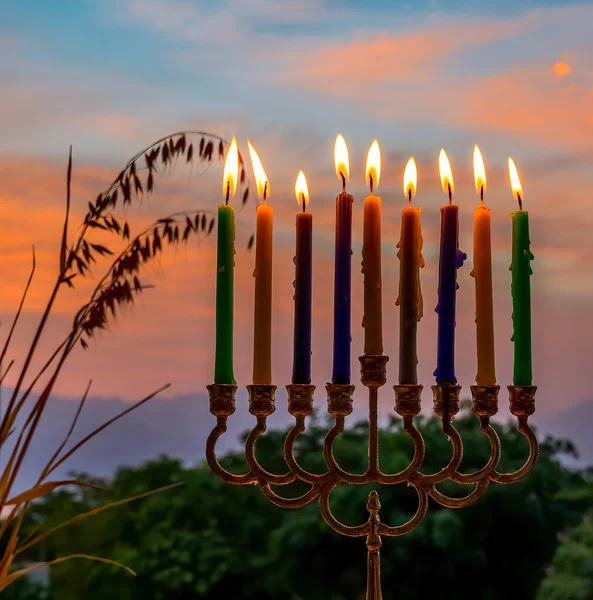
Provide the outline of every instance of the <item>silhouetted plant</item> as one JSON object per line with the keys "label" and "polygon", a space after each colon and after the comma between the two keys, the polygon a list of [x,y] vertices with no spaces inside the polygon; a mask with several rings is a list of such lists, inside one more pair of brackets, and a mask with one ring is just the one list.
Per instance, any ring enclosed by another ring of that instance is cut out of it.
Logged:
{"label": "silhouetted plant", "polygon": [[[35,486],[11,498],[13,486],[56,382],[67,359],[78,344],[85,348],[98,330],[105,329],[123,306],[133,304],[137,296],[147,288],[140,280],[143,267],[161,255],[165,247],[185,243],[192,237],[205,238],[212,233],[215,222],[213,213],[205,210],[176,213],[159,219],[134,236],[128,218],[116,216],[116,210],[128,207],[154,191],[157,173],[162,177],[172,170],[177,162],[211,164],[216,156],[220,160],[225,154],[225,141],[218,136],[201,132],[179,132],[158,140],[131,158],[112,183],[91,203],[73,241],[68,243],[69,220],[71,205],[72,149],[69,156],[66,183],[66,207],[60,251],[58,273],[48,301],[37,327],[0,424],[0,450],[9,457],[0,477],[0,510],[4,518],[0,523],[0,541],[4,550],[0,560],[0,591],[33,569],[75,558],[81,557],[124,566],[109,559],[78,554],[56,558],[47,563],[41,563],[14,570],[13,563],[20,554],[58,529],[116,505],[174,487],[169,486],[117,501],[81,514],[60,525],[39,533],[34,532],[21,542],[19,535],[23,517],[30,503],[64,486],[94,487],[93,483],[77,479],[51,481],[47,478],[82,446],[108,426],[167,388],[168,384],[128,408],[67,449],[68,444],[90,389],[90,382],[81,400],[67,435],[43,469]],[[71,329],[38,372],[30,377],[29,371],[58,294],[64,287],[74,288],[79,280],[88,278],[98,257],[113,257],[112,261],[93,289],[89,298],[74,315]],[[5,359],[35,272],[35,254],[33,249],[33,264],[23,295],[0,356],[0,365]],[[247,203],[249,194],[243,162],[240,155],[240,183],[243,187],[242,202]],[[45,373],[48,379],[30,408],[27,401]],[[90,239],[96,230],[100,230],[108,240],[100,244]],[[124,242],[125,248],[116,254],[110,241]],[[12,360],[0,378],[1,384],[9,370],[15,367]],[[16,438],[12,447],[8,450],[7,441],[11,435]],[[24,414],[23,425],[17,425],[17,417]]]}

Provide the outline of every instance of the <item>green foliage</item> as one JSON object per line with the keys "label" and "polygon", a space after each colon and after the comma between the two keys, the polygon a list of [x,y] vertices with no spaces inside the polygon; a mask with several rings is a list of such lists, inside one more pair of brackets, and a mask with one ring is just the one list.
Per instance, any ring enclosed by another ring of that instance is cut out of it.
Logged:
{"label": "green foliage", "polygon": [[[25,529],[43,520],[43,529],[105,502],[182,480],[186,485],[95,516],[44,540],[42,551],[46,560],[68,553],[85,552],[114,559],[130,566],[139,574],[136,578],[109,566],[80,561],[58,565],[52,569],[50,600],[106,599],[131,600],[255,599],[262,600],[359,600],[366,581],[366,548],[363,540],[346,539],[332,532],[320,518],[316,502],[295,512],[270,506],[256,486],[234,487],[217,480],[204,464],[190,469],[175,459],[162,456],[137,468],[120,468],[106,493],[89,487],[56,493],[35,504]],[[490,599],[507,597],[511,584],[516,597],[532,599],[557,546],[558,533],[579,522],[584,501],[562,496],[585,486],[585,476],[564,467],[558,457],[568,447],[549,439],[543,443],[540,462],[531,477],[513,486],[492,485],[480,502],[461,511],[446,510],[433,503],[422,525],[405,537],[384,540],[382,551],[383,596],[385,600],[420,598]],[[395,417],[381,434],[381,460],[385,473],[400,470],[409,462],[412,446]],[[415,489],[402,485],[380,488],[383,521],[393,525],[404,522],[417,510]],[[343,522],[356,525],[367,518],[365,507],[370,486],[341,486],[332,494],[332,509]],[[365,469],[367,425],[361,422],[345,432],[335,449],[344,467],[359,473]],[[467,415],[455,420],[466,444],[464,471],[479,469],[487,460],[490,449],[473,416]],[[426,473],[440,469],[449,459],[451,447],[436,418],[420,419],[420,428],[427,442]],[[320,450],[327,425],[314,418],[296,450],[300,461],[309,469],[321,472],[324,468]],[[526,445],[514,426],[498,427],[503,446],[502,470],[517,468],[525,460]],[[278,473],[286,470],[281,457],[285,432],[270,431],[260,440],[259,459],[265,467]],[[240,452],[231,452],[223,462],[227,469],[239,472],[246,469]],[[466,495],[471,488],[448,483],[441,488],[448,494]],[[278,493],[294,496],[306,488],[294,483]],[[566,557],[591,570],[591,558],[577,556]],[[569,598],[550,595],[541,598]]]}

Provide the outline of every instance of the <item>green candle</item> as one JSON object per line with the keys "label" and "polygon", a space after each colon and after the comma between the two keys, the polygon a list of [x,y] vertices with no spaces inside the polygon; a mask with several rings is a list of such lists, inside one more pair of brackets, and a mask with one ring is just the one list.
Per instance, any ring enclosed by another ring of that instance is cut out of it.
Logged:
{"label": "green candle", "polygon": [[512,224],[512,262],[510,268],[512,275],[512,283],[511,287],[513,307],[512,322],[513,320],[514,366],[513,384],[517,386],[532,386],[531,315],[530,280],[532,272],[530,261],[534,258],[530,250],[529,227],[528,213],[522,208],[522,192],[519,178],[514,162],[509,157],[509,170],[513,191],[516,195],[519,203],[519,209],[511,214]]}
{"label": "green candle", "polygon": [[238,149],[234,137],[227,153],[224,173],[223,190],[226,196],[226,204],[218,206],[217,275],[216,302],[216,343],[214,383],[219,384],[235,384],[233,365],[234,277],[234,252],[235,233],[234,210],[227,202],[235,192],[238,172]]}

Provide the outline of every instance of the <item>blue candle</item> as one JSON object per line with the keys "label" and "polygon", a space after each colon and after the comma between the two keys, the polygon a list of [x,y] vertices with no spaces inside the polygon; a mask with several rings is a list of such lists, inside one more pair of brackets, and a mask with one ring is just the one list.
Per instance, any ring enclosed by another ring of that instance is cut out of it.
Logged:
{"label": "blue candle", "polygon": [[466,255],[459,250],[458,224],[458,206],[452,203],[453,180],[449,163],[445,153],[441,150],[440,162],[443,187],[449,194],[449,204],[441,208],[441,231],[438,290],[438,303],[436,309],[438,317],[437,367],[434,373],[437,384],[456,384],[454,352],[455,348],[455,328],[457,280],[457,269],[463,265]]}
{"label": "blue candle", "polygon": [[353,196],[343,192],[336,199],[335,270],[334,305],[334,347],[332,384],[350,384],[351,321],[351,250],[352,210]]}
{"label": "blue candle", "polygon": [[292,384],[311,384],[311,325],[312,303],[312,217],[311,213],[306,211],[306,206],[308,199],[307,183],[302,170],[298,176],[295,188],[297,202],[302,205],[302,212],[297,214],[296,223],[295,285],[295,308],[293,365]]}
{"label": "blue candle", "polygon": [[334,343],[332,384],[350,384],[351,318],[351,256],[352,210],[353,196],[346,193],[346,180],[349,174],[348,152],[343,137],[338,135],[335,146],[335,159],[336,171],[342,183],[343,191],[336,199],[335,263],[334,300]]}

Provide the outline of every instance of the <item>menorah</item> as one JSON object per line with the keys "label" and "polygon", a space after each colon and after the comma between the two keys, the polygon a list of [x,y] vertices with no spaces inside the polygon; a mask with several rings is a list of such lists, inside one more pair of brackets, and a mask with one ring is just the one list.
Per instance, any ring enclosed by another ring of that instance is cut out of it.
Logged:
{"label": "menorah", "polygon": [[[298,508],[306,505],[318,498],[321,516],[334,531],[349,537],[366,537],[367,552],[367,600],[381,600],[380,569],[381,536],[394,537],[409,533],[423,520],[428,508],[428,496],[446,508],[461,508],[471,505],[483,495],[490,483],[512,484],[527,476],[535,466],[538,456],[538,441],[527,420],[535,411],[535,386],[508,386],[511,413],[517,418],[519,431],[529,443],[529,455],[522,467],[512,473],[500,473],[497,469],[501,454],[500,440],[489,419],[497,413],[499,386],[471,386],[472,409],[479,419],[481,432],[490,442],[490,457],[485,466],[474,473],[459,473],[463,455],[462,438],[451,422],[459,410],[461,385],[433,385],[434,412],[442,419],[442,429],[452,443],[452,455],[448,464],[439,472],[428,474],[420,472],[425,456],[424,439],[414,423],[414,417],[420,414],[422,385],[395,385],[395,412],[403,418],[403,430],[413,440],[414,454],[408,466],[397,474],[386,474],[381,471],[379,459],[378,391],[387,381],[386,367],[388,356],[361,356],[361,382],[368,390],[369,409],[368,466],[363,474],[350,473],[341,468],[334,454],[334,443],[344,430],[346,417],[353,411],[354,384],[326,384],[328,413],[336,420],[325,437],[323,451],[327,472],[322,474],[311,473],[300,466],[294,454],[295,442],[305,430],[305,418],[312,413],[315,385],[288,385],[288,411],[295,419],[295,423],[288,433],[284,445],[284,457],[289,469],[285,474],[270,473],[259,464],[256,455],[256,441],[266,430],[267,417],[275,411],[275,385],[249,385],[249,411],[257,419],[245,442],[245,454],[249,472],[242,474],[232,474],[221,466],[216,457],[216,443],[227,428],[227,420],[235,411],[236,384],[215,384],[208,386],[211,412],[218,420],[208,439],[206,453],[208,464],[216,475],[226,482],[235,485],[257,485],[268,500],[275,505],[284,508]],[[379,497],[376,491],[370,491],[367,506],[369,518],[360,526],[346,526],[334,516],[330,507],[330,494],[340,484],[362,485],[372,482],[387,485],[406,483],[414,487],[418,497],[418,509],[410,521],[398,526],[390,526],[381,522]],[[270,487],[287,485],[297,480],[310,484],[310,489],[298,498],[286,498],[279,495]],[[447,480],[475,487],[468,495],[460,498],[444,495],[435,486]]]}

